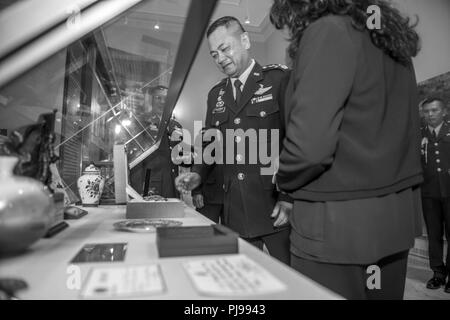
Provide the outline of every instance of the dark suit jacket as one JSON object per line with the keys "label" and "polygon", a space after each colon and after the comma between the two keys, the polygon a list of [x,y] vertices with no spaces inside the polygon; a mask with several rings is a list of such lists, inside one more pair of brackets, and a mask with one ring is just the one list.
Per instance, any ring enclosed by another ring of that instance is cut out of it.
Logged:
{"label": "dark suit jacket", "polygon": [[[241,129],[245,132],[249,129],[280,129],[280,139],[282,139],[284,132],[282,121],[285,88],[289,73],[286,67],[277,65],[261,67],[257,62],[248,78],[243,90],[240,104],[236,105],[234,100],[231,81],[225,79],[212,88],[208,95],[206,122],[206,129],[213,128],[219,129],[225,139],[227,129]],[[270,218],[274,205],[278,199],[288,199],[288,197],[279,195],[272,183],[272,175],[261,175],[260,167],[266,167],[259,160],[254,164],[250,163],[249,154],[250,146],[247,139],[242,137],[241,143],[245,143],[245,158],[242,163],[233,158],[233,163],[222,165],[224,194],[224,224],[239,233],[242,237],[249,238],[265,235],[280,231],[280,229],[272,227],[274,220]],[[200,173],[204,182],[211,167],[204,165],[195,165],[192,170]],[[229,150],[233,147],[237,149],[237,142],[231,140]],[[270,138],[267,142],[267,150],[270,150]],[[226,151],[224,142],[223,148],[224,162]],[[252,144],[252,148],[258,144]]]}
{"label": "dark suit jacket", "polygon": [[445,198],[450,197],[450,125],[448,122],[444,122],[436,139],[433,138],[427,126],[422,129],[422,141],[421,145],[422,155],[422,164],[424,171],[424,182],[422,186],[422,196],[428,198]]}
{"label": "dark suit jacket", "polygon": [[295,199],[291,222],[292,227],[291,250],[297,255],[326,262],[363,264],[376,262],[380,258],[408,249],[414,245],[414,238],[420,231],[420,193],[417,187],[422,181],[420,158],[420,131],[417,92],[414,70],[412,66],[406,67],[396,62],[373,44],[367,31],[359,31],[353,28],[350,17],[330,15],[313,22],[304,32],[286,94],[286,136],[280,158],[280,167],[277,178],[280,188],[288,192]]}
{"label": "dark suit jacket", "polygon": [[360,32],[353,28],[350,17],[329,15],[314,22],[306,29],[299,47],[292,76],[287,89],[286,119],[287,123],[286,136],[280,158],[280,168],[277,179],[283,190],[290,192],[293,198],[315,201],[344,200],[381,196],[419,184],[423,180],[420,159],[420,127],[417,91],[414,68],[401,65],[385,54],[372,43],[368,32]]}

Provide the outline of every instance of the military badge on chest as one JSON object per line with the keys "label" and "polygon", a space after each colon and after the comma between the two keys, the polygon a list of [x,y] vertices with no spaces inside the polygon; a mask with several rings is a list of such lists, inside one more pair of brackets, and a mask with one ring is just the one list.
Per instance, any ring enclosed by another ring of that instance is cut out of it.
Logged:
{"label": "military badge on chest", "polygon": [[212,112],[213,114],[217,113],[221,113],[225,112],[226,107],[225,106],[223,99],[223,95],[225,94],[225,90],[223,89],[221,89],[218,96],[216,105]]}
{"label": "military badge on chest", "polygon": [[272,93],[268,93],[272,88],[272,86],[266,87],[265,88],[263,84],[259,84],[260,88],[254,93],[255,97],[251,99],[251,104],[255,104],[260,103],[266,101],[273,100],[273,96]]}
{"label": "military badge on chest", "polygon": [[428,139],[425,137],[424,137],[421,142],[421,153],[425,158],[425,164],[427,164],[428,156]]}

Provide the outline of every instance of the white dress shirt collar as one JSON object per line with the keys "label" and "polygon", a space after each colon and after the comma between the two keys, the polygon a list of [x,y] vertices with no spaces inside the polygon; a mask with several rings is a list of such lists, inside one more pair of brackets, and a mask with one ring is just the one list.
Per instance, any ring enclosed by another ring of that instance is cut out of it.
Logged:
{"label": "white dress shirt collar", "polygon": [[250,64],[244,72],[237,78],[231,78],[232,85],[233,91],[233,96],[236,97],[234,82],[238,79],[240,80],[242,84],[241,87],[241,91],[243,91],[243,87],[244,87],[247,80],[251,72],[255,65],[255,60],[253,59],[251,59],[251,63]]}
{"label": "white dress shirt collar", "polygon": [[435,128],[432,127],[428,125],[428,130],[429,128],[431,135],[434,129],[435,133],[436,131],[436,136],[438,136],[443,124],[443,122]]}

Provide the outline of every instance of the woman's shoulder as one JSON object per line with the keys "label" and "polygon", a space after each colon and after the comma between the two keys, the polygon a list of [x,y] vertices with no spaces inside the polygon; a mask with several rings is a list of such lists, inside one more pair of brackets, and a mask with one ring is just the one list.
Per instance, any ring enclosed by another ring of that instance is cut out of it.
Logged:
{"label": "woman's shoulder", "polygon": [[350,17],[341,15],[330,14],[316,20],[309,25],[306,31],[310,31],[315,32],[331,29],[332,30],[343,31],[347,31],[351,30],[352,23]]}
{"label": "woman's shoulder", "polygon": [[305,30],[304,36],[311,39],[320,39],[321,35],[327,38],[333,38],[337,41],[343,38],[350,39],[351,42],[355,42],[358,37],[355,33],[359,33],[356,29],[352,27],[351,17],[342,15],[337,15],[331,14],[320,18],[311,23]]}

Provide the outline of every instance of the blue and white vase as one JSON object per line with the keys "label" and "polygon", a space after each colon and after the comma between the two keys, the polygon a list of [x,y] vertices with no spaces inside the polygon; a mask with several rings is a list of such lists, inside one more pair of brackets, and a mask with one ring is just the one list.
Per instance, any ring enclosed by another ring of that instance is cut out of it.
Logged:
{"label": "blue and white vase", "polygon": [[81,200],[83,206],[88,207],[95,207],[99,205],[100,200],[103,190],[105,181],[101,174],[99,169],[92,164],[83,171],[83,175],[78,178],[77,185],[78,189]]}

